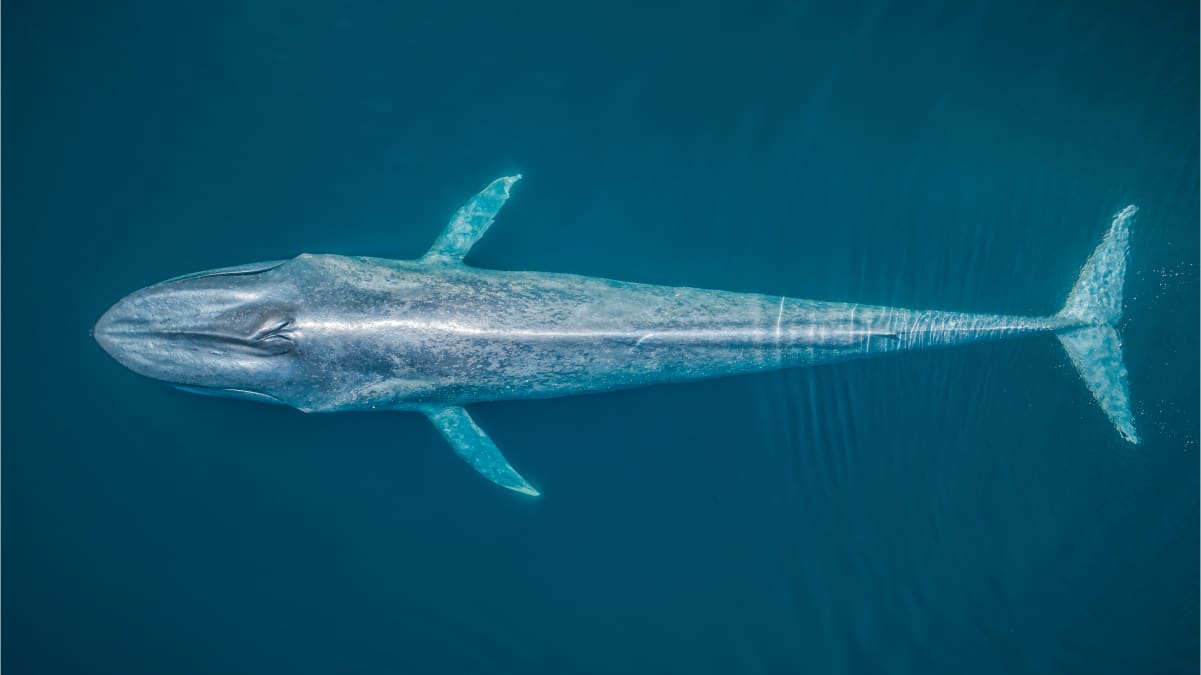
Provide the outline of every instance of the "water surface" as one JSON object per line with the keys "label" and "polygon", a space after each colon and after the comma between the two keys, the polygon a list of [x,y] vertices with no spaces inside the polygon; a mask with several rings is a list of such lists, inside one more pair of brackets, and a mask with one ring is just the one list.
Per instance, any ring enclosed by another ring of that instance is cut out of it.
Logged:
{"label": "water surface", "polygon": [[[1198,12],[1196,3],[882,2],[840,3],[489,3],[420,6],[408,3],[6,3],[4,28],[3,395],[4,665],[8,673],[824,673],[1196,673],[1198,624]],[[451,454],[425,419],[413,414],[317,415],[179,393],[125,371],[92,342],[87,329],[123,293],[185,272],[314,252],[411,258],[423,252],[459,203],[495,177],[519,170],[527,177],[469,262],[485,267],[569,272],[629,280],[956,311],[1046,315],[1057,310],[1116,209],[1138,203],[1122,333],[1142,446],[1127,446],[1092,402],[1055,340],[1048,337],[702,383],[548,401],[479,405],[472,413],[545,496],[533,501],[489,485]]]}

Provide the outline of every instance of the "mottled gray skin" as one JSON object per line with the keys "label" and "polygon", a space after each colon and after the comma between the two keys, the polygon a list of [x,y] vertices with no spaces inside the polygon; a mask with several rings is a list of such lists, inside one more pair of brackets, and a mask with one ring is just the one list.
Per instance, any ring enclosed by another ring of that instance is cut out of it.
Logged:
{"label": "mottled gray skin", "polygon": [[487,271],[459,265],[323,255],[304,255],[257,273],[216,274],[167,282],[134,293],[102,318],[95,331],[102,344],[133,370],[180,385],[260,394],[308,412],[391,409],[567,395],[829,362],[887,352],[996,339],[1055,329],[1055,320],[909,310],[621,282],[563,274]]}
{"label": "mottled gray skin", "polygon": [[492,482],[528,495],[539,493],[512,468],[463,406],[476,402],[559,396],[832,362],[877,354],[1054,332],[1105,412],[1128,441],[1137,443],[1119,340],[1113,327],[1121,316],[1121,290],[1134,206],[1117,213],[1107,235],[1083,269],[1063,311],[1051,317],[1037,318],[911,310],[631,283],[561,274],[480,270],[463,264],[463,257],[487,230],[519,176],[499,178],[460,208],[426,255],[416,261],[306,254],[289,261],[254,264],[179,277],[135,292],[112,307],[95,326],[95,338],[113,357],[136,372],[194,392],[286,404],[307,412],[358,410],[417,410],[426,415],[460,456]]}

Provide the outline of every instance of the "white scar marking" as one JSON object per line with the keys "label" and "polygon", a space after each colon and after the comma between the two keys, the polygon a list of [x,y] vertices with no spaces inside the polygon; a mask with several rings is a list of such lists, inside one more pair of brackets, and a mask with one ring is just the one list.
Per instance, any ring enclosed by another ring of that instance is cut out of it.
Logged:
{"label": "white scar marking", "polygon": [[781,296],[775,329],[775,335],[776,359],[777,363],[782,362],[782,346],[781,342],[782,322],[782,317],[784,309],[785,298]]}
{"label": "white scar marking", "polygon": [[782,316],[784,309],[785,298],[781,296],[775,330],[775,337],[777,346],[779,346],[781,335]]}

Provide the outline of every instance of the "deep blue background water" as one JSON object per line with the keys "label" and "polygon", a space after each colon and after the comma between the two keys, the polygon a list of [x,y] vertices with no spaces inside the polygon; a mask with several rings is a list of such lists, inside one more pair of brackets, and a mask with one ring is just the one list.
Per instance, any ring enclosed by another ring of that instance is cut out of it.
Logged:
{"label": "deep blue background water", "polygon": [[[872,2],[838,3],[490,3],[426,6],[404,3],[6,3],[3,31],[3,664],[7,673],[602,673],[621,672],[1196,673],[1198,657],[1198,12],[1196,3]],[[408,414],[317,415],[179,393],[125,371],[89,339],[90,324],[124,293],[179,273],[312,251],[397,257],[420,255],[458,204],[495,176],[520,169],[527,177],[470,261],[486,267],[574,272],[629,280],[952,310],[1036,314],[1055,312],[1118,207],[1139,203],[1122,331],[1143,446],[1125,446],[1090,399],[1054,340],[1041,338],[734,379],[558,400],[477,406],[475,416],[545,497],[533,501],[489,485],[453,456],[423,418]]]}

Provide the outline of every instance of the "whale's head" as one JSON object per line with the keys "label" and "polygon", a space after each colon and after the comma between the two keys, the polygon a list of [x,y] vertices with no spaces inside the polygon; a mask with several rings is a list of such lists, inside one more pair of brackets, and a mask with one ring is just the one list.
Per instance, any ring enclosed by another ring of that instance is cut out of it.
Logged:
{"label": "whale's head", "polygon": [[134,292],[111,307],[96,323],[92,333],[103,349],[120,363],[138,373],[178,387],[201,393],[281,402],[278,395],[295,367],[294,302],[289,283],[273,272],[284,263],[272,262],[209,271],[172,279]]}

